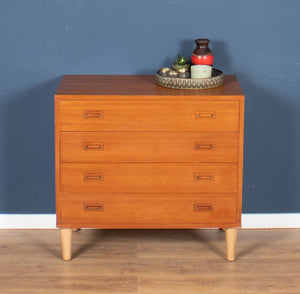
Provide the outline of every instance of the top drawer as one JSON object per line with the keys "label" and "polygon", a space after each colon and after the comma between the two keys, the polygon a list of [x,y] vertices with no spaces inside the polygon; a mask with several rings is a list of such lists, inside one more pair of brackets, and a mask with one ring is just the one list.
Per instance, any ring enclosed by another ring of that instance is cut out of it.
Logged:
{"label": "top drawer", "polygon": [[239,101],[100,101],[63,100],[61,101],[56,101],[56,121],[61,131],[155,131],[239,131]]}

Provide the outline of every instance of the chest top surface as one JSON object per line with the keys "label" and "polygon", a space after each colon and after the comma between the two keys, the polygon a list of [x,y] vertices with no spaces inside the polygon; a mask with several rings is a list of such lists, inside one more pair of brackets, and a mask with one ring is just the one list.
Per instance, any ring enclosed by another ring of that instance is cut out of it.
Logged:
{"label": "chest top surface", "polygon": [[157,85],[155,85],[155,76],[137,75],[64,75],[54,97],[56,100],[79,99],[97,99],[97,96],[105,96],[105,99],[112,99],[121,100],[130,96],[133,99],[149,99],[150,96],[152,100],[161,99],[162,96],[180,100],[184,97],[189,96],[197,97],[201,99],[209,98],[213,100],[216,99],[228,99],[228,95],[238,99],[244,96],[244,95],[237,79],[234,75],[228,75],[224,76],[224,84],[220,87],[209,89],[198,89],[189,90],[165,88]]}

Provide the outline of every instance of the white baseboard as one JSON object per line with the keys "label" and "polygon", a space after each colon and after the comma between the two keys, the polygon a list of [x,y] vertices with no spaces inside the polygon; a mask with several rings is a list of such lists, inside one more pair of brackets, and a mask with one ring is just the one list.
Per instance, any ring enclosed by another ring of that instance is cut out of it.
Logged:
{"label": "white baseboard", "polygon": [[56,228],[56,215],[54,214],[0,214],[0,229],[51,229]]}
{"label": "white baseboard", "polygon": [[257,214],[253,213],[255,214],[242,214],[242,228],[300,228],[300,213],[283,213],[271,214],[273,213],[267,214]]}
{"label": "white baseboard", "polygon": [[[56,214],[0,214],[0,229],[52,229],[56,228]],[[284,213],[280,214],[242,214],[242,228],[300,228],[300,213]]]}

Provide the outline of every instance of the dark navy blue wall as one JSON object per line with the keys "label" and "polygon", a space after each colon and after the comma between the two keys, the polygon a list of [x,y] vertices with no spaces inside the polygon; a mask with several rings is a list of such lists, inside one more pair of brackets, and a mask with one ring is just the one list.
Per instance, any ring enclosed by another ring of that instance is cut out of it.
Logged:
{"label": "dark navy blue wall", "polygon": [[55,213],[54,174],[54,125],[53,96],[63,74],[154,74],[159,67],[170,65],[177,53],[189,55],[194,49],[193,39],[204,37],[212,39],[211,48],[215,55],[215,66],[228,74],[236,74],[246,95],[245,132],[244,212],[300,212],[300,43],[299,22],[300,0],[253,0],[249,1],[229,0],[202,1],[198,0],[105,0],[1,0],[0,4],[0,213]]}

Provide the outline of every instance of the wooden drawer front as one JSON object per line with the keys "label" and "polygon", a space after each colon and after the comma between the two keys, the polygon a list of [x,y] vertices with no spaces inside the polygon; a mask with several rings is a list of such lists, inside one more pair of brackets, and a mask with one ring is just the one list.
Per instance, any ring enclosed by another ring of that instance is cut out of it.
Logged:
{"label": "wooden drawer front", "polygon": [[58,101],[57,121],[60,125],[62,131],[127,131],[238,131],[239,117],[239,101],[136,101],[101,101]]}
{"label": "wooden drawer front", "polygon": [[89,163],[61,163],[61,192],[66,193],[89,194],[114,193],[198,193],[237,193],[237,180],[238,164],[232,163],[205,163],[201,164],[183,163],[131,163],[127,164],[123,163],[104,164]]}
{"label": "wooden drawer front", "polygon": [[188,224],[184,227],[207,226],[213,227],[222,224],[232,224],[236,223],[236,196],[232,195],[226,197],[209,195],[202,196],[198,195],[189,195],[184,198],[174,195],[170,198],[155,194],[150,196],[144,195],[118,195],[121,197],[103,195],[98,197],[87,197],[83,200],[60,200],[60,221],[61,225],[75,225],[75,227],[125,228],[123,227],[135,228],[147,224],[153,227],[181,227],[177,224]]}
{"label": "wooden drawer front", "polygon": [[143,132],[61,132],[61,161],[64,162],[238,162],[238,133],[218,132],[211,133],[207,132]]}

